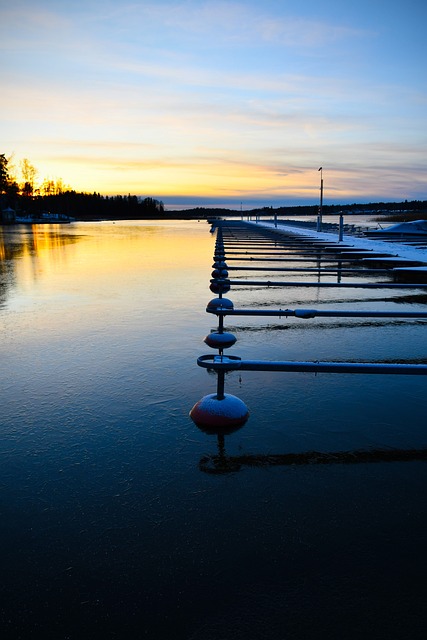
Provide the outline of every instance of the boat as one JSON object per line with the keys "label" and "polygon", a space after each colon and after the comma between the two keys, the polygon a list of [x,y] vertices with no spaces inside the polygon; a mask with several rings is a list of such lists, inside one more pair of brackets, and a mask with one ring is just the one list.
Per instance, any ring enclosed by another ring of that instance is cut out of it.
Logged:
{"label": "boat", "polygon": [[45,212],[38,214],[34,215],[22,216],[16,216],[15,222],[19,224],[61,224],[74,222],[76,218],[73,218],[64,214],[60,214]]}
{"label": "boat", "polygon": [[415,220],[415,221],[399,223],[383,229],[383,228],[375,230],[370,230],[368,235],[381,236],[394,235],[403,236],[407,236],[420,235],[427,236],[427,220]]}

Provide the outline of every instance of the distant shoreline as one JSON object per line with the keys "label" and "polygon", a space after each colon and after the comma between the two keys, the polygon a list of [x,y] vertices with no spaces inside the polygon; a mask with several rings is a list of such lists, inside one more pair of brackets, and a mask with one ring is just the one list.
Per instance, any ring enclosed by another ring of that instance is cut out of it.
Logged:
{"label": "distant shoreline", "polygon": [[[61,196],[45,197],[27,202],[27,207],[23,210],[18,207],[9,209],[4,208],[0,217],[0,224],[14,223],[13,217],[27,217],[35,222],[44,217],[61,218],[79,221],[149,220],[205,220],[227,217],[269,219],[276,216],[280,218],[317,216],[319,212],[319,205],[307,205],[272,207],[259,207],[245,210],[220,207],[191,207],[187,209],[171,210],[160,208],[155,205],[145,207],[134,196],[127,199],[105,199],[99,196],[66,193]],[[364,216],[378,217],[379,221],[410,221],[427,218],[427,201],[413,201],[409,202],[398,202],[360,204],[356,203],[344,205],[336,204],[322,205],[322,217],[336,217],[341,214],[349,218]],[[11,216],[6,217],[7,211],[11,211]]]}

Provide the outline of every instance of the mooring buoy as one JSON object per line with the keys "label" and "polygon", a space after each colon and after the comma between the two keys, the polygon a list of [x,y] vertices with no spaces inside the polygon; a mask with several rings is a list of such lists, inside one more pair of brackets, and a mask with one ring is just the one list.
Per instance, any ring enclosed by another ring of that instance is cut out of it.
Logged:
{"label": "mooring buoy", "polygon": [[202,429],[234,429],[244,425],[249,416],[249,412],[244,402],[236,396],[229,394],[225,394],[220,400],[217,394],[210,394],[205,396],[194,405],[189,414],[194,423]]}
{"label": "mooring buoy", "polygon": [[207,307],[207,311],[213,313],[218,309],[226,309],[230,310],[234,309],[234,305],[232,301],[227,298],[219,297],[213,299],[208,302]]}
{"label": "mooring buoy", "polygon": [[232,346],[236,343],[237,339],[235,335],[229,332],[212,332],[204,338],[204,342],[209,346],[213,348],[220,349],[224,349],[228,348]]}

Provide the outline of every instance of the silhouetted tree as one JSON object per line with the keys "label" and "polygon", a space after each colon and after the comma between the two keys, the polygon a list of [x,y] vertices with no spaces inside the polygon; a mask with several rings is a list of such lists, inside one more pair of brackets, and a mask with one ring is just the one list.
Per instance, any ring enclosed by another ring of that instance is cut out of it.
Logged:
{"label": "silhouetted tree", "polygon": [[0,154],[0,195],[6,193],[9,181],[8,166],[8,160],[4,154]]}
{"label": "silhouetted tree", "polygon": [[21,161],[21,170],[24,183],[22,190],[24,196],[30,197],[34,194],[35,186],[35,180],[37,176],[38,172],[36,168],[26,158]]}

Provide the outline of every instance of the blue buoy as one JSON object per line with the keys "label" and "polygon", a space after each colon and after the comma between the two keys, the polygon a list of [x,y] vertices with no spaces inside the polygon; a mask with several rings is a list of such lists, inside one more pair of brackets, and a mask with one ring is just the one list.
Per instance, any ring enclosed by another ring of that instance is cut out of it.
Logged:
{"label": "blue buoy", "polygon": [[228,271],[225,269],[214,269],[211,274],[213,278],[227,278],[228,276]]}
{"label": "blue buoy", "polygon": [[220,294],[229,292],[231,287],[228,280],[224,279],[214,279],[211,283],[209,289],[214,293]]}
{"label": "blue buoy", "polygon": [[237,339],[235,335],[231,333],[227,332],[213,332],[204,338],[204,342],[209,346],[213,348],[220,349],[224,349],[228,348],[232,346],[236,343]]}
{"label": "blue buoy", "polygon": [[218,309],[224,309],[233,310],[234,306],[233,302],[227,298],[219,298],[219,297],[211,300],[207,305],[207,311],[213,313]]}

